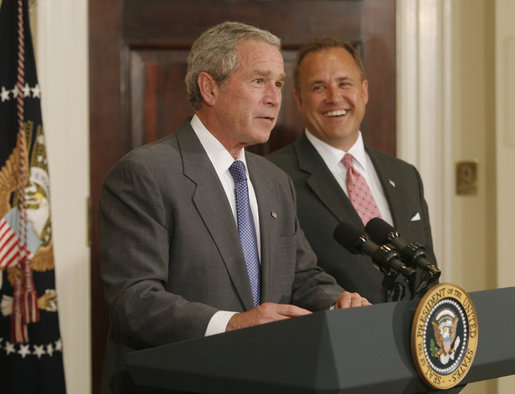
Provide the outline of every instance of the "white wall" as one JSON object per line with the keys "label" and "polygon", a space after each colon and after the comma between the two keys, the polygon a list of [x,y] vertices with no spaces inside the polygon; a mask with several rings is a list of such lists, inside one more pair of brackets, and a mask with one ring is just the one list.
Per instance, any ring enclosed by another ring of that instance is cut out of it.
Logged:
{"label": "white wall", "polygon": [[56,272],[56,288],[58,296],[61,333],[63,337],[65,374],[68,394],[91,394],[91,367],[90,268],[90,252],[87,243],[87,198],[89,194],[89,167],[88,38],[87,0],[37,0],[37,55],[38,75],[42,91],[42,113],[47,143],[51,188],[51,200]]}
{"label": "white wall", "polygon": [[[496,4],[490,0],[397,0],[398,116],[398,155],[418,167],[424,182],[427,200],[429,204],[436,255],[443,272],[442,279],[459,285],[469,292],[515,285],[515,269],[510,252],[515,226],[515,182],[513,178],[515,171],[515,32],[513,22],[515,2],[511,0],[498,0]],[[478,160],[478,191],[476,195],[462,196],[456,195],[455,178],[455,163],[462,160]],[[513,377],[468,385],[462,393],[512,393],[515,382]],[[494,87],[497,74],[497,95]]]}
{"label": "white wall", "polygon": [[[489,0],[453,0],[453,36],[452,40],[453,50],[452,72],[454,77],[452,81],[453,133],[453,162],[464,160],[476,160],[478,164],[478,172],[477,195],[459,195],[453,190],[452,202],[453,206],[452,215],[454,240],[452,254],[453,264],[452,269],[454,281],[469,291],[483,290],[497,287],[495,275],[497,264],[495,246],[496,235],[495,226],[496,216],[495,207],[495,107],[493,77],[495,62],[493,44],[494,4]],[[471,384],[462,392],[466,394],[497,393],[497,380]],[[449,168],[453,173],[455,168]]]}
{"label": "white wall", "polygon": [[[498,287],[515,286],[515,265],[512,251],[515,233],[515,110],[515,25],[513,21],[515,17],[515,2],[511,0],[497,0],[495,4],[495,46],[496,76],[495,80],[496,92],[496,109],[495,113],[496,127],[496,160],[495,164],[497,169],[497,205],[497,283]],[[506,393],[513,393],[515,385],[515,376],[499,380],[499,392]],[[515,300],[507,300],[507,302],[515,302]]]}

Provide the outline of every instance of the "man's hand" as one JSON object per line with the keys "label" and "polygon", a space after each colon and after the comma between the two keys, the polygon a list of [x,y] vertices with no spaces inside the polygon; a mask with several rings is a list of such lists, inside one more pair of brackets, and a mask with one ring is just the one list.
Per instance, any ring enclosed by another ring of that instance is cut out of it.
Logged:
{"label": "man's hand", "polygon": [[310,314],[311,312],[305,309],[293,305],[270,303],[264,303],[249,311],[236,314],[230,319],[225,330],[230,331],[243,328],[280,320],[288,319],[288,318]]}
{"label": "man's hand", "polygon": [[339,295],[338,300],[334,306],[334,309],[342,309],[354,307],[366,306],[371,304],[366,298],[362,297],[357,293],[352,293],[345,291]]}

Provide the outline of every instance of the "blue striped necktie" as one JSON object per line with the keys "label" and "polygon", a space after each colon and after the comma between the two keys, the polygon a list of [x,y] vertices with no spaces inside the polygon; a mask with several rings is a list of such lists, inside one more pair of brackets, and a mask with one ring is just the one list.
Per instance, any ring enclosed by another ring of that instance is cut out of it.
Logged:
{"label": "blue striped necktie", "polygon": [[256,233],[252,212],[250,207],[245,164],[241,161],[237,160],[230,166],[229,170],[235,182],[235,196],[237,216],[238,231],[243,252],[246,263],[248,273],[255,307],[260,304],[260,267]]}

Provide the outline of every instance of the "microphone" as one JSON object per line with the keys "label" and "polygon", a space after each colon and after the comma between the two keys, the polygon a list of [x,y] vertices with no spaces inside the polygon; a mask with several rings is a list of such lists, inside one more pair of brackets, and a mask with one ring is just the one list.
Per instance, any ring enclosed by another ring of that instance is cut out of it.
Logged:
{"label": "microphone", "polygon": [[369,239],[368,235],[362,230],[349,223],[341,222],[335,229],[333,236],[336,241],[352,254],[360,254],[370,256],[375,264],[381,271],[388,274],[392,271],[396,274],[402,274],[409,282],[415,280],[416,270],[406,265],[400,260],[398,252],[389,245],[385,245],[379,246]]}
{"label": "microphone", "polygon": [[442,272],[432,263],[426,259],[424,246],[417,242],[411,242],[409,243],[402,239],[400,235],[395,229],[382,219],[376,217],[370,220],[365,227],[367,232],[372,240],[380,244],[390,244],[399,251],[401,260],[413,267],[419,267],[431,278],[430,282],[438,280]]}

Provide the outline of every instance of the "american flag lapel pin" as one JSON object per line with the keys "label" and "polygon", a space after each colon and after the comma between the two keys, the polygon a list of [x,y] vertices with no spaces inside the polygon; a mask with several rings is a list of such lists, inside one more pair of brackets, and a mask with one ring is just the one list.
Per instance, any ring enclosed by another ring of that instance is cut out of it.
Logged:
{"label": "american flag lapel pin", "polygon": [[393,180],[389,179],[389,184],[390,182],[391,186],[395,188],[396,186],[395,182]]}
{"label": "american flag lapel pin", "polygon": [[274,219],[277,219],[278,217],[277,213],[274,211],[273,212],[272,210],[271,215]]}

